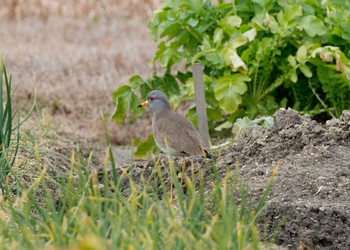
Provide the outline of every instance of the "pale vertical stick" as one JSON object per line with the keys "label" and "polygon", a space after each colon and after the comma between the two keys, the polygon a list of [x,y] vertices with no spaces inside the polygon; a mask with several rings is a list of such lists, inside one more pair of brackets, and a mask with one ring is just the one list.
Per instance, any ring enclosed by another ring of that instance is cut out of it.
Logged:
{"label": "pale vertical stick", "polygon": [[199,133],[204,142],[206,147],[209,147],[210,143],[210,138],[208,125],[208,121],[206,109],[206,105],[204,87],[203,72],[203,68],[202,64],[196,63],[192,66],[193,71],[193,75],[195,91],[196,99],[195,97],[197,116]]}

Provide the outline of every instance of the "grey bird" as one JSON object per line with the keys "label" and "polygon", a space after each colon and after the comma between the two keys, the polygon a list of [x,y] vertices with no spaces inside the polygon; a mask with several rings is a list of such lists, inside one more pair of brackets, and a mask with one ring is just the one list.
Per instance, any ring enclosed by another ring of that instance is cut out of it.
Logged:
{"label": "grey bird", "polygon": [[153,135],[156,143],[162,152],[175,156],[202,156],[207,158],[211,158],[210,154],[194,125],[184,117],[172,110],[167,97],[162,91],[154,90],[147,95],[146,101],[142,102],[138,107],[148,107],[153,111],[152,125]]}

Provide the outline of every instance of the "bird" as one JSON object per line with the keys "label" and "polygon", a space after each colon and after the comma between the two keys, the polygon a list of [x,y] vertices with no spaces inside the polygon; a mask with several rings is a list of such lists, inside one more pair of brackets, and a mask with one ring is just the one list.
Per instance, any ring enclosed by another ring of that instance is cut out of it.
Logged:
{"label": "bird", "polygon": [[172,156],[200,156],[211,159],[211,155],[208,150],[195,127],[189,120],[172,110],[167,97],[164,93],[158,90],[152,90],[147,96],[145,101],[138,105],[138,107],[148,107],[153,112],[152,123],[152,130],[155,142],[161,151]]}

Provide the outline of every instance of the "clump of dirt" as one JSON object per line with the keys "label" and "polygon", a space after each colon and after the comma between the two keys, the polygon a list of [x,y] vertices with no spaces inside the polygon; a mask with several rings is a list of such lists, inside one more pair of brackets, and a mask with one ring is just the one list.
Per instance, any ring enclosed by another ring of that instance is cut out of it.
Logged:
{"label": "clump of dirt", "polygon": [[[267,130],[255,125],[251,126],[241,133],[236,142],[228,148],[216,153],[214,163],[222,178],[226,175],[228,171],[234,173],[238,165],[241,177],[251,189],[253,200],[257,201],[260,197],[270,178],[273,170],[278,166],[278,172],[268,199],[267,205],[259,221],[259,225],[269,238],[275,240],[277,244],[294,249],[350,249],[350,115],[350,111],[344,111],[340,119],[332,119],[323,124],[318,123],[306,115],[302,115],[291,109],[280,109],[273,115],[274,123],[272,128]],[[188,167],[194,163],[195,173],[200,167],[205,177],[207,191],[211,187],[210,183],[211,167],[213,163],[206,160],[189,158],[185,160],[175,158],[174,163],[179,173],[186,166],[188,175],[192,170]],[[139,180],[141,175],[150,176],[154,167],[154,161],[149,161],[143,164],[135,164],[133,168],[134,178]],[[159,158],[166,165],[166,159]]]}
{"label": "clump of dirt", "polygon": [[315,248],[350,249],[350,111],[344,111],[340,119],[332,119],[323,124],[318,123],[306,115],[302,116],[292,109],[285,110],[281,109],[274,114],[274,124],[271,129],[265,130],[255,125],[246,130],[239,138],[237,142],[228,149],[222,152],[222,165],[231,165],[237,162],[241,167],[241,175],[247,180],[254,196],[258,198],[262,190],[265,186],[274,167],[279,166],[278,175],[271,190],[268,205],[260,221],[261,225],[268,229],[270,235],[277,231],[276,243],[282,245],[294,248],[300,246]]}

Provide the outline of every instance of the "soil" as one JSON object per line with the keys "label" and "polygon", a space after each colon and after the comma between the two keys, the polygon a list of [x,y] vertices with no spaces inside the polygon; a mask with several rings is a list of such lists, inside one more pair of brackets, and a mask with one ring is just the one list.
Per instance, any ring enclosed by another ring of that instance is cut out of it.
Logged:
{"label": "soil", "polygon": [[240,173],[246,180],[251,188],[254,197],[258,198],[262,190],[266,185],[273,169],[278,165],[278,172],[269,196],[267,207],[259,222],[271,233],[278,232],[275,238],[276,244],[301,249],[350,249],[350,111],[344,111],[342,116],[338,119],[332,119],[323,124],[318,123],[307,115],[302,116],[293,110],[278,110],[274,115],[274,124],[271,129],[265,130],[257,126],[252,126],[243,133],[235,144],[222,153],[223,157],[221,164],[226,165],[231,165],[238,161],[240,168]]}
{"label": "soil", "polygon": [[[42,146],[51,167],[56,171],[60,168],[69,167],[69,159],[73,149],[78,148],[85,159],[93,152],[93,166],[101,170],[106,152],[101,116],[101,112],[108,118],[113,111],[114,105],[111,94],[122,84],[127,83],[129,77],[135,74],[149,76],[152,71],[147,65],[156,50],[156,45],[147,31],[146,20],[150,14],[132,14],[137,8],[128,8],[128,15],[123,14],[108,17],[108,22],[102,18],[96,23],[92,17],[93,8],[84,16],[76,16],[45,12],[26,14],[25,10],[37,11],[35,8],[26,8],[26,1],[19,1],[21,5],[6,12],[6,7],[0,14],[0,48],[9,73],[13,73],[13,84],[20,83],[13,98],[25,112],[33,101],[36,88],[37,108],[25,126],[24,134],[37,136],[37,144]],[[345,111],[339,119],[332,119],[323,124],[317,122],[308,117],[290,109],[277,111],[274,115],[273,128],[265,130],[255,124],[242,132],[235,143],[220,151],[214,152],[217,169],[222,177],[239,167],[240,176],[250,188],[254,200],[258,200],[270,177],[273,170],[278,166],[278,171],[264,211],[259,222],[261,231],[281,246],[293,249],[350,249],[350,111]],[[109,119],[108,130],[111,137],[118,167],[130,165],[131,155],[130,145],[133,137],[145,138],[150,132],[150,118],[136,120],[129,120],[126,125],[120,125]],[[209,175],[212,162],[201,159],[174,159],[175,165],[179,167],[195,163],[196,169],[201,168],[206,174],[206,189],[210,190]],[[135,178],[141,175],[150,175],[154,167],[153,161],[135,163],[131,168],[136,173]],[[167,162],[164,156],[158,159]]]}

